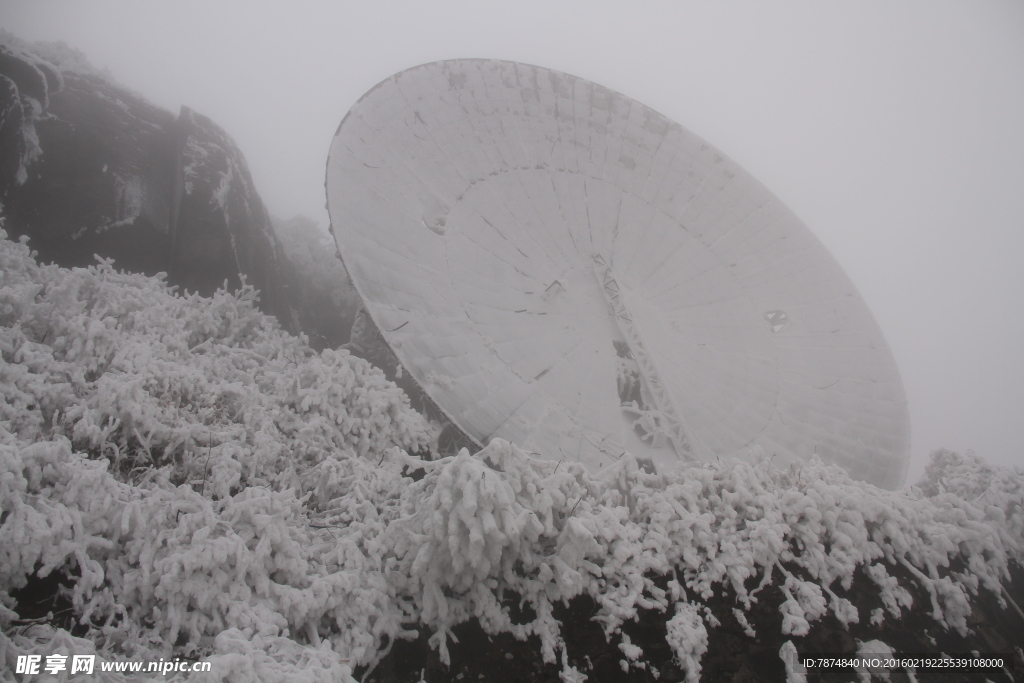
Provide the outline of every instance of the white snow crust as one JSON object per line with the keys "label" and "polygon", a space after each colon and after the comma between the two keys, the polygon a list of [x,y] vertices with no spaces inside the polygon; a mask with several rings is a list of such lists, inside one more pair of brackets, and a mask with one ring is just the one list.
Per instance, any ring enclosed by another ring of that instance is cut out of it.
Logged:
{"label": "white snow crust", "polygon": [[[944,627],[966,632],[970,595],[984,589],[999,595],[1009,559],[1024,560],[1024,471],[988,467],[976,456],[939,452],[919,487],[893,493],[852,479],[840,469],[815,460],[781,469],[757,453],[747,462],[708,462],[652,475],[629,456],[595,474],[580,464],[532,455],[498,438],[480,451],[429,461],[410,454],[427,452],[436,433],[381,371],[343,351],[315,352],[256,310],[252,288],[205,297],[177,295],[162,279],[116,272],[111,262],[70,270],[37,263],[25,243],[0,242],[0,655],[11,670],[18,654],[52,653],[57,646],[110,658],[208,657],[215,669],[196,681],[347,681],[353,668],[377,662],[391,642],[426,629],[444,661],[453,627],[475,617],[486,632],[539,637],[545,661],[562,663],[564,681],[586,679],[569,662],[553,605],[586,594],[599,606],[596,618],[633,666],[643,664],[640,648],[615,634],[642,609],[672,610],[668,641],[691,681],[697,681],[712,622],[700,602],[729,589],[743,614],[758,600],[748,580],[778,584],[786,598],[780,608],[783,631],[798,637],[831,610],[845,624],[867,617],[838,595],[860,569],[877,585],[888,619],[911,607],[911,595],[889,570],[900,564],[930,597],[924,608]],[[9,593],[52,571],[75,576],[70,594],[76,616],[90,631],[83,641],[54,626],[20,624]],[[501,601],[513,592],[536,616],[516,622]],[[665,590],[650,577],[674,576]],[[966,571],[950,570],[958,557]]]}
{"label": "white snow crust", "polygon": [[686,683],[698,683],[700,679],[701,666],[700,661],[708,646],[708,636],[707,631],[695,605],[688,603],[676,603],[675,614],[667,623],[667,640],[677,660],[686,673]]}
{"label": "white snow crust", "polygon": [[798,651],[792,641],[786,641],[780,649],[779,655],[784,664],[787,676],[786,683],[807,683],[806,668],[800,663]]}

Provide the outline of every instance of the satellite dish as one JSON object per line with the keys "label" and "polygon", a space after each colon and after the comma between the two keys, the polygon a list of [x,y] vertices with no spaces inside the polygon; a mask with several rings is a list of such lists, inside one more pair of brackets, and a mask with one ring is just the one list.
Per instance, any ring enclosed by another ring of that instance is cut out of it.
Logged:
{"label": "satellite dish", "polygon": [[579,460],[596,469],[630,452],[664,467],[681,461],[743,456],[757,446],[783,463],[819,457],[868,482],[894,489],[904,480],[910,435],[905,394],[892,355],[865,304],[831,255],[781,202],[744,170],[691,132],[636,101],[583,79],[535,66],[492,60],[453,60],[422,65],[394,75],[365,94],[344,118],[333,140],[327,166],[327,202],[340,254],[374,322],[405,368],[458,426],[481,445],[498,436],[547,457]]}

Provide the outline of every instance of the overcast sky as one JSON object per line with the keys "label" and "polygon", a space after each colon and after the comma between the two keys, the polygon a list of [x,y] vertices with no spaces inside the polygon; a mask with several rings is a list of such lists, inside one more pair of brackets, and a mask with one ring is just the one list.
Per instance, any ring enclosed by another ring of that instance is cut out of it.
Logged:
{"label": "overcast sky", "polygon": [[84,51],[95,65],[109,68],[115,79],[175,113],[183,103],[211,117],[232,135],[246,155],[258,189],[274,215],[307,214],[326,226],[324,167],[331,138],[344,113],[366,90],[395,72],[427,61],[463,57],[510,59],[558,69],[611,87],[656,109],[720,148],[777,194],[831,250],[863,294],[890,343],[906,385],[912,419],[912,481],[934,448],[972,449],[991,462],[1024,465],[1024,7],[1020,0],[803,2],[484,2],[133,2],[0,1],[0,25],[28,40],[62,40]]}

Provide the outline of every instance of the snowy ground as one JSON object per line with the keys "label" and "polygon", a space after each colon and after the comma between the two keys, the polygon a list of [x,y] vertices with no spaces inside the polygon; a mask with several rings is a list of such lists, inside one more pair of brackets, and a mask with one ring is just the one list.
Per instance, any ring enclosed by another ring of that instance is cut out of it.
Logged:
{"label": "snowy ground", "polygon": [[[797,640],[825,617],[847,625],[885,622],[915,614],[950,632],[967,634],[974,596],[984,594],[1004,608],[1010,563],[1024,564],[1024,472],[987,466],[975,457],[939,452],[919,486],[892,493],[850,479],[839,469],[814,462],[778,470],[766,456],[755,462],[702,464],[668,475],[648,474],[630,458],[596,476],[578,464],[536,459],[507,442],[495,441],[479,453],[428,460],[437,429],[409,407],[408,400],[379,370],[345,352],[315,352],[255,309],[252,289],[205,298],[172,292],[161,279],[118,273],[109,262],[74,271],[37,264],[27,246],[0,238],[0,647],[4,680],[29,680],[14,673],[17,655],[94,652],[104,659],[185,657],[211,661],[214,669],[192,681],[342,681],[377,664],[396,642],[426,636],[440,663],[449,662],[452,630],[475,618],[485,633],[536,639],[543,659],[560,667],[562,681],[583,681],[587,674],[566,649],[561,605],[584,596],[593,601],[596,623],[618,643],[623,669],[646,667],[644,650],[621,635],[644,611],[664,612],[673,660],[688,681],[698,681],[710,636],[721,624],[707,602],[728,593],[735,622],[744,624],[764,591],[778,591],[781,635]],[[55,573],[62,576],[71,613],[29,622],[15,598]],[[844,596],[859,575],[873,584],[880,606],[865,614]]]}

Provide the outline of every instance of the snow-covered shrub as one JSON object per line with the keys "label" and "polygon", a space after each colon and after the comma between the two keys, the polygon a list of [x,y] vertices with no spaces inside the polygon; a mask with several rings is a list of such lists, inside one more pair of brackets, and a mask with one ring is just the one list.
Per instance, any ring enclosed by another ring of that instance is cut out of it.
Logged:
{"label": "snow-covered shrub", "polygon": [[[596,618],[611,636],[641,608],[666,610],[676,601],[676,614],[701,616],[687,596],[703,601],[727,586],[748,611],[762,587],[775,582],[782,593],[781,629],[784,634],[807,635],[811,625],[831,611],[843,625],[860,622],[857,608],[835,590],[850,587],[859,570],[876,583],[882,602],[894,618],[911,605],[911,595],[885,567],[905,567],[931,598],[930,613],[941,625],[965,633],[970,596],[982,586],[998,595],[1009,558],[1021,559],[1017,546],[1006,543],[984,512],[957,498],[940,503],[912,492],[889,492],[850,479],[843,471],[817,461],[780,471],[767,462],[698,464],[670,474],[648,474],[629,457],[597,476],[579,467],[535,458],[498,439],[482,451],[422,464],[428,473],[403,493],[403,518],[388,529],[395,558],[386,561],[402,593],[409,594],[415,618],[434,630],[433,644],[445,655],[445,641],[452,625],[476,616],[488,632],[508,631],[521,638],[538,635],[547,662],[563,647],[552,605],[588,593],[600,606]],[[514,623],[499,603],[503,590],[513,590],[536,615],[527,624]],[[650,577],[675,573],[678,578],[665,591]],[[961,574],[950,569],[958,558],[972,569]],[[751,590],[749,579],[759,579],[760,586]]]}
{"label": "snow-covered shrub", "polygon": [[798,651],[792,641],[787,640],[780,649],[779,654],[780,658],[783,662],[787,676],[786,683],[807,683],[806,669],[800,661]]}
{"label": "snow-covered shrub", "polygon": [[700,679],[701,666],[700,661],[708,646],[708,635],[702,619],[698,611],[694,605],[689,603],[677,603],[674,616],[667,622],[667,640],[677,660],[685,672],[687,683],[697,683]]}
{"label": "snow-covered shrub", "polygon": [[[897,656],[889,646],[880,640],[875,639],[867,642],[858,642],[857,655],[863,659],[879,659],[884,660]],[[855,669],[860,683],[869,683],[873,680],[890,681],[890,673],[886,668],[861,666]]]}
{"label": "snow-covered shrub", "polygon": [[318,647],[303,647],[290,638],[257,635],[251,636],[232,628],[224,631],[216,637],[214,652],[209,658],[212,664],[211,671],[194,674],[190,680],[196,683],[217,683],[221,682],[240,683],[356,683],[351,674],[351,667],[339,659],[327,640]]}
{"label": "snow-covered shrub", "polygon": [[964,456],[941,448],[933,454],[918,487],[938,505],[954,508],[961,507],[965,501],[974,509],[983,511],[985,519],[992,523],[992,530],[1001,534],[1001,542],[1017,557],[1024,555],[1024,487],[1021,468],[991,467],[969,450]]}
{"label": "snow-covered shrub", "polygon": [[175,295],[161,279],[117,272],[107,260],[85,270],[36,265],[26,246],[4,241],[0,259],[0,346],[6,363],[0,370],[0,391],[5,399],[0,414],[22,439],[62,433],[95,454],[109,457],[120,467],[174,465],[179,480],[205,479],[213,468],[222,471],[218,495],[249,485],[280,486],[293,484],[298,463],[313,464],[336,452],[379,453],[391,445],[411,450],[426,449],[432,435],[423,419],[408,407],[407,398],[375,368],[342,352],[313,353],[302,339],[292,337],[255,308],[256,294],[250,287],[235,293],[220,291],[211,298]]}
{"label": "snow-covered shrub", "polygon": [[[351,666],[372,665],[395,640],[428,629],[443,659],[453,627],[475,617],[487,632],[539,637],[545,661],[562,663],[563,681],[586,678],[569,661],[554,606],[585,594],[597,604],[596,618],[610,639],[643,610],[673,611],[666,635],[689,680],[697,680],[710,629],[720,626],[702,602],[721,593],[736,596],[734,612],[741,627],[763,588],[774,583],[784,597],[778,617],[781,631],[798,637],[830,611],[844,625],[899,617],[913,597],[897,576],[910,576],[928,596],[927,611],[944,627],[965,632],[972,594],[984,589],[999,596],[1011,560],[1024,563],[1024,473],[940,451],[919,489],[891,493],[850,479],[842,470],[814,461],[778,470],[766,458],[690,465],[673,472],[649,473],[630,456],[594,475],[578,464],[537,458],[500,439],[480,451],[429,461],[409,455],[429,450],[433,430],[379,370],[341,350],[316,353],[255,309],[252,289],[203,297],[175,294],[162,279],[118,273],[110,262],[72,270],[36,264],[26,245],[0,239],[0,654],[6,661],[72,637],[58,628],[20,625],[11,592],[54,571],[66,575],[76,617],[99,657],[208,656],[215,668],[204,680],[347,680]],[[875,584],[883,607],[866,616],[840,594],[861,574]],[[627,667],[643,665],[640,647],[619,636]],[[513,593],[524,608],[516,619],[503,603]]]}
{"label": "snow-covered shrub", "polygon": [[[359,502],[344,480],[373,481],[375,465],[389,448],[426,451],[433,436],[431,426],[408,406],[407,398],[377,369],[345,352],[313,353],[303,339],[291,337],[255,308],[252,288],[208,298],[176,295],[162,279],[119,273],[105,260],[90,268],[70,270],[37,264],[26,246],[0,237],[0,561],[0,596],[5,624],[14,618],[9,591],[23,587],[30,577],[61,571],[74,576],[71,597],[78,616],[104,652],[168,654],[176,642],[181,652],[215,652],[215,636],[233,628],[253,639],[294,638],[310,647],[336,646],[336,657],[372,658],[382,639],[402,630],[381,571],[358,540],[339,539],[338,530],[314,523],[319,504],[341,495],[349,506]],[[392,468],[386,490],[397,491],[401,474]],[[367,512],[358,508],[356,529],[365,528]]]}

